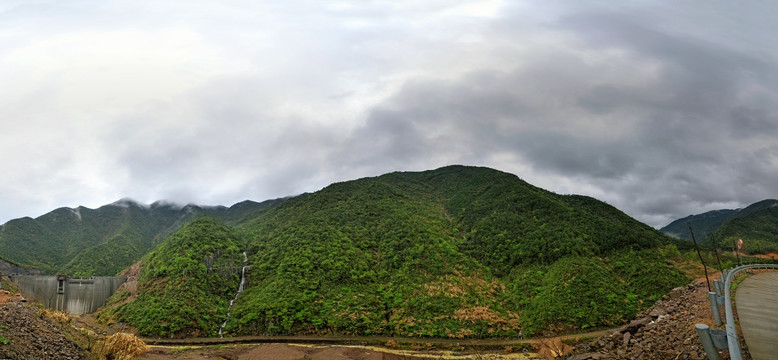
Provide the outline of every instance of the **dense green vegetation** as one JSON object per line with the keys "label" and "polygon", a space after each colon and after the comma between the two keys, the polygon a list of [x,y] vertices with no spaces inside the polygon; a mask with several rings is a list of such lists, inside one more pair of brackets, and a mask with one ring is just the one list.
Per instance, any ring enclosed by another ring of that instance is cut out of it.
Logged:
{"label": "dense green vegetation", "polygon": [[525,332],[531,334],[543,329],[555,332],[606,326],[614,326],[632,318],[641,310],[655,301],[670,288],[683,284],[687,280],[683,274],[668,263],[668,258],[680,256],[674,246],[670,245],[664,248],[652,249],[619,251],[604,259],[600,258],[576,256],[562,259],[549,267],[535,266],[521,272],[513,283],[515,293],[524,295],[520,301],[523,316],[522,323]]}
{"label": "dense green vegetation", "polygon": [[778,252],[778,200],[768,199],[752,204],[745,208],[736,210],[717,210],[687,217],[675,221],[661,229],[664,232],[682,239],[692,240],[688,226],[691,225],[698,240],[707,238],[712,235],[716,240],[716,246],[721,249],[734,249],[734,242],[740,239],[744,239],[743,251],[747,253],[757,253]]}
{"label": "dense green vegetation", "polygon": [[[412,336],[455,336],[471,325],[482,328],[485,335],[489,323],[506,324],[517,317],[499,304],[504,294],[500,284],[493,281],[485,269],[457,249],[461,239],[430,188],[422,183],[407,181],[403,176],[391,174],[378,179],[365,179],[333,185],[317,193],[304,195],[288,201],[244,228],[254,238],[250,250],[252,257],[251,285],[236,307],[230,329],[237,333],[312,333],[333,332],[351,334],[400,334]],[[486,304],[493,305],[483,314],[468,315]]]}
{"label": "dense green vegetation", "polygon": [[[142,261],[143,269],[138,280],[137,298],[130,302],[114,307],[110,307],[100,316],[107,317],[114,316],[137,327],[140,334],[167,337],[200,336],[215,336],[220,324],[226,317],[228,299],[237,289],[240,270],[243,265],[243,259],[236,236],[231,230],[213,218],[202,217],[185,226],[165,241],[161,246],[144,257]],[[127,292],[119,291],[111,300],[115,302],[128,296]]]}
{"label": "dense green vegetation", "polygon": [[246,201],[230,207],[203,207],[188,205],[183,207],[159,202],[147,207],[129,200],[122,200],[93,210],[81,206],[75,209],[60,208],[35,219],[29,218],[14,219],[4,224],[0,233],[0,256],[20,265],[35,267],[48,274],[63,272],[75,276],[114,275],[135,262],[159,244],[161,240],[192,220],[204,215],[212,216],[229,223],[235,223],[252,217],[276,205],[281,200],[273,200],[260,203]]}
{"label": "dense green vegetation", "polygon": [[[778,201],[772,200],[771,205],[757,208],[733,218],[726,222],[716,233],[716,238],[720,241],[719,243],[722,248],[732,248],[734,242],[739,239],[743,239],[743,251],[749,253],[755,253],[778,252],[778,205]],[[743,210],[750,210],[753,206]],[[765,205],[758,203],[754,205]]]}
{"label": "dense green vegetation", "polygon": [[[668,260],[682,257],[667,236],[631,218],[611,206],[590,197],[554,194],[526,183],[515,176],[487,168],[452,166],[426,172],[402,172],[333,184],[317,192],[255,206],[241,203],[231,215],[221,217],[233,230],[208,218],[195,221],[167,238],[143,259],[137,294],[120,288],[100,317],[128,323],[147,336],[215,335],[226,316],[227,304],[237,290],[243,250],[249,254],[248,286],[235,304],[225,331],[229,335],[256,334],[344,334],[463,338],[476,337],[515,337],[520,330],[529,335],[612,326],[626,321],[672,288],[688,281]],[[126,226],[128,237],[110,242],[129,247],[137,244],[129,239],[138,226]],[[166,231],[161,231],[149,242],[153,248]]]}
{"label": "dense green vegetation", "polygon": [[739,210],[725,209],[720,210],[715,210],[696,215],[691,215],[674,221],[659,230],[680,239],[692,240],[689,228],[690,224],[695,233],[695,237],[706,237],[714,233],[728,220],[736,214]]}
{"label": "dense green vegetation", "polygon": [[[239,300],[227,329],[234,334],[332,333],[451,337],[515,336],[522,325],[526,334],[557,330],[560,318],[567,329],[607,326],[625,320],[671,288],[685,282],[685,278],[668,264],[665,255],[654,255],[654,250],[670,239],[608,205],[588,197],[557,195],[530,185],[512,175],[489,169],[456,166],[418,173],[396,173],[332,185],[316,193],[299,196],[239,227],[250,240],[251,286]],[[557,286],[567,273],[591,270],[576,278],[583,284],[592,284],[591,291],[609,297],[596,310],[570,307],[571,294],[581,294],[576,286],[562,289]],[[587,313],[586,321],[574,320]]]}

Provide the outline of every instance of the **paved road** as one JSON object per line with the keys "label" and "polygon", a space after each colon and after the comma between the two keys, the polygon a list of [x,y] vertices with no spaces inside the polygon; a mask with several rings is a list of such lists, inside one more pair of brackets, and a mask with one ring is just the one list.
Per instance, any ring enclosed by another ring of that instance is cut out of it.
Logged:
{"label": "paved road", "polygon": [[737,312],[742,332],[751,355],[754,360],[773,360],[778,358],[778,270],[753,275],[747,278],[738,286],[735,297]]}

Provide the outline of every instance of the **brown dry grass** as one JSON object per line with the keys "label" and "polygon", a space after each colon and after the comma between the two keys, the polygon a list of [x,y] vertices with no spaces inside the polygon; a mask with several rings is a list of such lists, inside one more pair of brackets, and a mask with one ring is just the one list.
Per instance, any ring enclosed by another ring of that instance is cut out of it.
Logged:
{"label": "brown dry grass", "polygon": [[469,293],[477,293],[486,294],[491,297],[500,292],[505,291],[505,285],[497,281],[488,281],[478,276],[466,276],[457,272],[455,275],[447,275],[437,281],[423,285],[425,292],[427,296],[444,295],[450,297],[456,298],[464,296]]}
{"label": "brown dry grass", "polygon": [[453,318],[459,320],[465,320],[473,322],[482,320],[487,322],[493,326],[495,325],[508,324],[513,327],[518,327],[519,323],[519,315],[516,313],[508,312],[510,318],[504,318],[495,313],[493,310],[485,306],[474,306],[476,307],[463,308],[459,309],[454,312]]}
{"label": "brown dry grass", "polygon": [[40,312],[41,318],[46,318],[56,323],[64,325],[70,323],[71,319],[67,313],[49,309],[43,308]]}
{"label": "brown dry grass", "polygon": [[132,334],[126,333],[115,333],[107,338],[103,343],[101,348],[96,351],[97,355],[101,358],[105,359],[108,358],[118,360],[130,360],[138,358],[148,350],[148,347],[144,341]]}
{"label": "brown dry grass", "polygon": [[[677,257],[675,258],[671,258],[670,261],[674,267],[680,270],[688,277],[693,279],[704,278],[704,270],[703,265],[698,262],[687,260],[681,257]],[[709,266],[708,270],[710,275],[718,271]]]}
{"label": "brown dry grass", "polygon": [[552,360],[562,358],[568,354],[573,350],[573,347],[563,342],[562,342],[561,338],[549,338],[547,339],[540,339],[538,353],[541,358],[548,360]]}
{"label": "brown dry grass", "polygon": [[455,333],[447,328],[446,327],[445,332],[447,337],[452,338],[463,339],[471,336],[475,333],[470,329],[466,328],[463,328],[457,329]]}

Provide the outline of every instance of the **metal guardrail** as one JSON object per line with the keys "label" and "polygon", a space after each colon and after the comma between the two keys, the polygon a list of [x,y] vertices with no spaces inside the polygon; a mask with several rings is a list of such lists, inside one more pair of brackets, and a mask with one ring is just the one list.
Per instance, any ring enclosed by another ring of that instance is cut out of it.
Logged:
{"label": "metal guardrail", "polygon": [[748,265],[743,265],[726,271],[726,277],[724,287],[724,291],[726,323],[726,327],[727,341],[731,360],[742,360],[742,353],[735,325],[734,315],[732,309],[732,305],[730,297],[730,292],[732,281],[737,273],[751,269],[774,269],[778,270],[778,264],[752,264]]}

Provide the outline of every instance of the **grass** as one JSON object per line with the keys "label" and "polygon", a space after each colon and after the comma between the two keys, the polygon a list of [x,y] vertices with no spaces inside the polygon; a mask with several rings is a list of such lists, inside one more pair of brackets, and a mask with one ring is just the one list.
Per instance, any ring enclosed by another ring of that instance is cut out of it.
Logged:
{"label": "grass", "polygon": [[44,308],[40,310],[40,314],[41,318],[46,318],[56,323],[64,325],[70,323],[71,319],[67,313],[48,309]]}
{"label": "grass", "polygon": [[181,347],[173,348],[169,350],[168,351],[169,354],[175,354],[182,353],[188,351],[192,349],[192,347],[188,346],[183,346],[185,347]]}
{"label": "grass", "polygon": [[123,360],[131,360],[139,357],[148,350],[148,346],[139,338],[132,334],[126,333],[117,333],[110,336],[103,342],[102,347],[97,353],[101,357],[106,359]]}
{"label": "grass", "polygon": [[749,274],[742,272],[734,279],[731,290],[735,290],[739,287],[738,286]]}
{"label": "grass", "polygon": [[[0,335],[0,344],[6,345],[7,344],[11,341],[10,340]],[[0,324],[0,329],[8,329],[8,326]]]}

